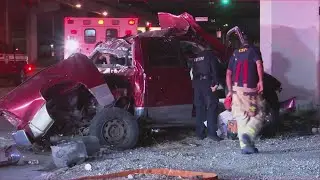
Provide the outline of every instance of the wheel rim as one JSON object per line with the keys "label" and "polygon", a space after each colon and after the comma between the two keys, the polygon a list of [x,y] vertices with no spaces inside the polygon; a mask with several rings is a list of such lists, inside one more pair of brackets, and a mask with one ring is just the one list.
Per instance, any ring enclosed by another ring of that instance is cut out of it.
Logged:
{"label": "wheel rim", "polygon": [[106,141],[111,145],[120,144],[118,143],[122,142],[126,135],[127,134],[124,122],[118,119],[114,119],[105,123],[104,127],[103,128],[103,136]]}

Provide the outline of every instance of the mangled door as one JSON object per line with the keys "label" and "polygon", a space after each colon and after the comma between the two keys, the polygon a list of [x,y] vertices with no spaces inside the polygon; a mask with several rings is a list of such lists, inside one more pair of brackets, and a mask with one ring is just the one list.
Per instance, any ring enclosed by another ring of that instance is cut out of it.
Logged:
{"label": "mangled door", "polygon": [[179,41],[175,39],[171,39],[158,37],[147,38],[144,44],[143,50],[148,53],[145,54],[147,81],[147,103],[149,115],[153,118],[160,121],[169,121],[171,123],[176,123],[190,119],[192,108],[192,88],[189,74],[189,70],[186,65],[182,60]]}

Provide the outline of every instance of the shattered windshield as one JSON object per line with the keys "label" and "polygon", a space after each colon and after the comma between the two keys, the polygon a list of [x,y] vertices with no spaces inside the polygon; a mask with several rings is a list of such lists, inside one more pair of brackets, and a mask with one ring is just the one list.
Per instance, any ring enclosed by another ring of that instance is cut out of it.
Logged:
{"label": "shattered windshield", "polygon": [[132,53],[131,44],[126,41],[127,40],[121,39],[114,39],[99,44],[94,50],[89,57],[96,65],[113,66],[132,66]]}
{"label": "shattered windshield", "polygon": [[103,53],[97,52],[93,58],[92,59],[94,63],[94,64],[99,65],[116,65],[127,66],[131,66],[131,63],[132,59],[127,57],[123,57],[119,58],[116,56],[112,54],[108,53]]}

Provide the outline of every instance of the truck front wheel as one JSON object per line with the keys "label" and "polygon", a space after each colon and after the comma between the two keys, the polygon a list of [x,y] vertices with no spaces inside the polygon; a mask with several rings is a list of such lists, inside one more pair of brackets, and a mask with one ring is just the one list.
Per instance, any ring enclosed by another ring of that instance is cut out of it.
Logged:
{"label": "truck front wheel", "polygon": [[122,150],[134,148],[137,143],[139,138],[139,128],[138,123],[132,115],[128,112],[119,108],[114,107],[112,108],[106,108],[97,113],[93,119],[92,118],[91,124],[89,130],[90,135],[95,136],[99,139],[101,145],[108,145],[114,148]]}

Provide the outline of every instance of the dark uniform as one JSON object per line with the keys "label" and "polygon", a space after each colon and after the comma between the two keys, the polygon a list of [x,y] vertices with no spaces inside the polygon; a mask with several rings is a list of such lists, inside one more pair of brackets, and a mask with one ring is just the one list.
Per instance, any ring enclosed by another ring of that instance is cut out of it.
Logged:
{"label": "dark uniform", "polygon": [[218,85],[217,76],[216,63],[218,62],[212,51],[208,50],[205,50],[201,52],[193,59],[192,66],[193,82],[192,82],[194,90],[194,104],[196,108],[196,133],[199,138],[202,139],[206,137],[205,132],[205,128],[204,121],[208,120],[207,121],[208,136],[215,140],[221,140],[217,136],[217,117],[218,97],[212,92],[211,87]]}
{"label": "dark uniform", "polygon": [[256,63],[257,60],[261,60],[261,56],[257,53],[257,49],[254,47],[247,45],[246,45],[235,51],[229,62],[228,69],[232,71],[232,82],[237,84],[237,86],[245,87],[250,88],[256,88],[259,79],[258,78]]}
{"label": "dark uniform", "polygon": [[232,73],[232,81],[233,85],[232,89],[233,93],[232,98],[232,113],[233,117],[237,120],[238,130],[238,135],[240,142],[240,146],[242,153],[247,154],[258,152],[254,144],[254,140],[256,136],[261,129],[263,124],[263,101],[262,96],[258,94],[257,87],[259,80],[257,69],[257,61],[261,60],[261,56],[257,50],[257,49],[252,46],[246,45],[235,51],[233,55],[230,60],[228,68]]}

